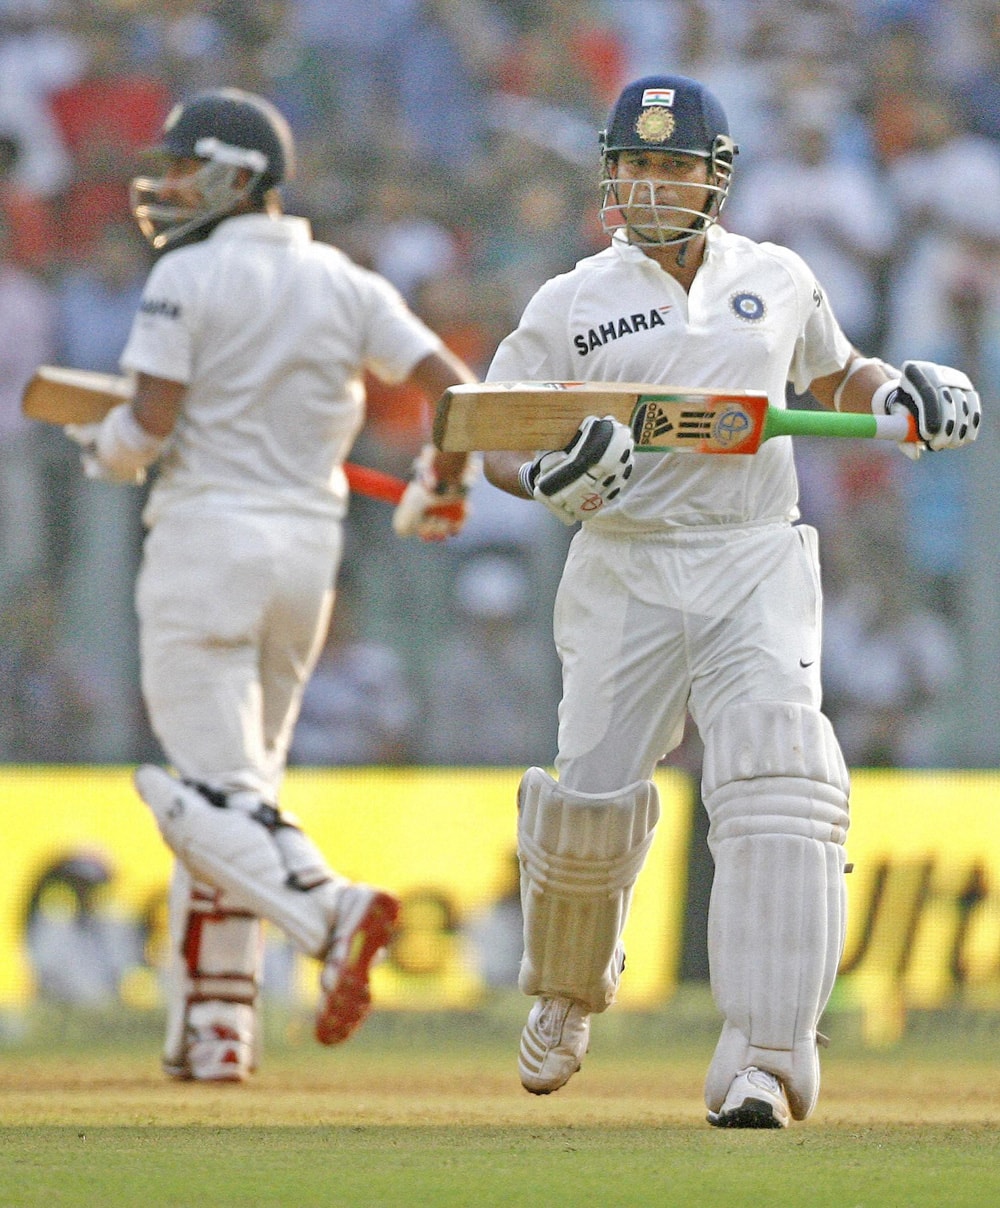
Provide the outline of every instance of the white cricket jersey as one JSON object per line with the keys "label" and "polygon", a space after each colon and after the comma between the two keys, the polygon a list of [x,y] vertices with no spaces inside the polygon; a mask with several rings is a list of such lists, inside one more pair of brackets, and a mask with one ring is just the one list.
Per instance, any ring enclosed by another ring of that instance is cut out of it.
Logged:
{"label": "white cricket jersey", "polygon": [[[847,362],[851,348],[810,270],[797,254],[772,244],[758,244],[713,225],[707,232],[705,255],[689,293],[652,259],[617,236],[611,246],[543,285],[525,308],[520,324],[499,346],[487,375],[487,380],[624,381],[687,387],[764,390],[773,406],[784,407],[787,380],[801,394],[814,379],[835,372]],[[740,525],[797,517],[798,492],[790,437],[771,438],[756,455],[701,455],[688,452],[639,453],[628,487],[585,525],[608,531],[653,531],[681,526]]]}
{"label": "white cricket jersey", "polygon": [[331,246],[313,240],[308,221],[299,217],[252,214],[225,219],[204,241],[169,252],[153,266],[121,360],[122,368],[184,383],[188,386],[181,415],[163,458],[146,514],[150,522],[175,502],[197,500],[342,517],[348,489],[341,465],[364,421],[364,369],[389,382],[402,381],[422,358],[442,347],[440,339],[409,310],[396,288]]}

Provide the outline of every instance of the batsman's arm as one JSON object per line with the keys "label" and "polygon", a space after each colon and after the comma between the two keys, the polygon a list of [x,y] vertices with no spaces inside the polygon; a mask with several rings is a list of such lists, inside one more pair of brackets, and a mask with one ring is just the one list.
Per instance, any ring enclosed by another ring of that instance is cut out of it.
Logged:
{"label": "batsman's arm", "polygon": [[163,440],[172,433],[179,417],[187,387],[184,383],[152,376],[144,373],[138,373],[136,388],[131,405],[134,416],[139,425],[151,435]]}
{"label": "batsman's arm", "polygon": [[485,453],[483,464],[485,477],[495,487],[519,498],[530,499],[534,496],[527,492],[520,476],[520,467],[526,463],[530,463],[536,455],[536,451],[511,452],[507,451]]}
{"label": "batsman's arm", "polygon": [[[411,371],[410,380],[432,400],[436,401],[451,387],[460,383],[474,384],[479,379],[466,364],[445,346],[439,351],[425,356]],[[469,453],[444,453],[436,449],[432,467],[438,484],[442,487],[461,490],[469,461]]]}
{"label": "batsman's arm", "polygon": [[853,348],[851,355],[843,368],[834,373],[814,380],[809,388],[817,400],[825,407],[847,413],[870,414],[872,397],[879,386],[898,377],[898,373],[879,359],[865,357]]}
{"label": "batsman's arm", "polygon": [[[439,541],[459,534],[468,516],[467,494],[479,471],[480,460],[478,454],[469,452],[445,453],[435,447],[428,439],[414,463],[412,476],[393,515],[393,530],[401,537],[416,536],[425,541]],[[470,367],[443,345],[439,350],[422,358],[411,371],[408,379],[432,400],[437,400],[451,387],[460,383],[473,383],[478,380]]]}

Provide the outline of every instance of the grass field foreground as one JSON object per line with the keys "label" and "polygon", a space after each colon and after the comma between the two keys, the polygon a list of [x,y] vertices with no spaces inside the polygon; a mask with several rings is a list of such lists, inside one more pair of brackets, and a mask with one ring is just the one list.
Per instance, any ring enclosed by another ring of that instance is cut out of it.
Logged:
{"label": "grass field foreground", "polygon": [[204,1087],[169,1082],[158,1072],[158,1021],[143,1019],[49,1021],[16,1044],[0,1045],[0,1204],[7,1208],[138,1206],[288,1208],[442,1208],[502,1205],[586,1208],[697,1205],[845,1208],[962,1208],[1000,1202],[1000,1090],[988,1071],[1000,1055],[1000,1043],[991,1032],[938,1029],[882,1054],[865,1052],[846,1036],[824,1056],[824,1092],[815,1117],[782,1133],[720,1132],[705,1125],[700,1086],[715,1034],[710,1014],[677,1009],[655,1016],[608,1015],[595,1021],[592,1049],[579,1076],[555,1096],[533,1097],[520,1090],[513,1061],[523,1006],[518,1000],[495,1011],[459,1016],[376,1015],[348,1045],[327,1051],[309,1043],[302,1020],[270,1021],[267,1050],[256,1080],[244,1087]]}

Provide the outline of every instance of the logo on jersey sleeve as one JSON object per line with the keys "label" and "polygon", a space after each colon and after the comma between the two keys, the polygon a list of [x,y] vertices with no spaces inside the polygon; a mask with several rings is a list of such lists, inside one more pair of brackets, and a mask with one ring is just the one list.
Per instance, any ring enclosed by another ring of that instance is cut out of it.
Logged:
{"label": "logo on jersey sleeve", "polygon": [[766,312],[765,303],[759,295],[748,291],[742,291],[733,295],[730,299],[730,305],[735,315],[742,320],[748,322],[756,322],[761,320]]}
{"label": "logo on jersey sleeve", "polygon": [[181,315],[181,308],[180,304],[165,298],[150,298],[142,298],[139,308],[141,314],[172,319],[178,319]]}
{"label": "logo on jersey sleeve", "polygon": [[579,355],[586,356],[590,352],[603,346],[611,341],[640,332],[645,332],[665,325],[664,315],[672,309],[670,304],[644,311],[621,316],[592,327],[585,333],[580,333],[573,337],[573,343]]}

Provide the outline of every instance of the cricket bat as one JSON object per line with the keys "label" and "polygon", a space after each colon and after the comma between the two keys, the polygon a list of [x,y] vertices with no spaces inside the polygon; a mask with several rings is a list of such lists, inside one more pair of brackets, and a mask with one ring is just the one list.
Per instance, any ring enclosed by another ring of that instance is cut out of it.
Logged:
{"label": "cricket bat", "polygon": [[[22,412],[29,418],[58,425],[94,423],[99,422],[111,408],[132,397],[134,390],[133,381],[128,377],[85,370],[43,365],[35,373],[22,394]],[[399,503],[407,485],[405,480],[376,469],[345,462],[343,467],[350,488],[353,492],[394,505]]]}
{"label": "cricket bat", "polygon": [[631,427],[637,451],[685,451],[709,454],[754,454],[766,440],[783,435],[856,437],[908,442],[919,441],[915,420],[908,414],[883,416],[777,408],[769,405],[766,392],[713,390],[635,383],[530,381],[460,384],[446,391],[435,408],[434,443],[444,452],[555,449],[565,447],[587,415],[610,416]]}
{"label": "cricket bat", "polygon": [[111,408],[133,396],[134,388],[132,380],[125,376],[56,366],[44,365],[39,367],[25,388],[22,397],[22,412],[29,418],[61,425],[99,422]]}

